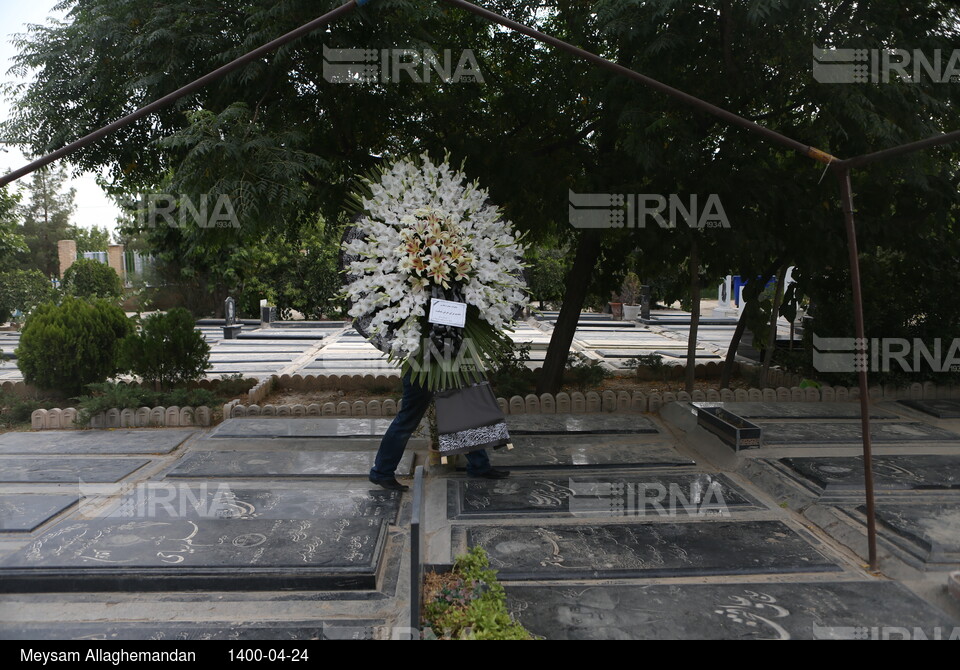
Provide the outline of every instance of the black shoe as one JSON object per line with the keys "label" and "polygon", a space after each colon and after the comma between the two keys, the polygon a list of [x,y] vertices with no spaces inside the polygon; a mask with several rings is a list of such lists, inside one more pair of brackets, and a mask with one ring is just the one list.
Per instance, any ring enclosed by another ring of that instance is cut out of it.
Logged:
{"label": "black shoe", "polygon": [[410,487],[400,484],[395,478],[385,479],[377,479],[369,478],[370,482],[389,490],[404,491],[408,491]]}
{"label": "black shoe", "polygon": [[474,475],[469,476],[477,478],[498,479],[502,479],[507,478],[510,474],[510,472],[506,470],[500,470],[493,468],[482,473]]}

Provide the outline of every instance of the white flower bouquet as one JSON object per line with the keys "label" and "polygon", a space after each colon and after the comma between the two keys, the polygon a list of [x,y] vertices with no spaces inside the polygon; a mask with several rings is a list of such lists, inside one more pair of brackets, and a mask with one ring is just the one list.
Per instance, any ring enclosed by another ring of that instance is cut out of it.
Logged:
{"label": "white flower bouquet", "polygon": [[[402,374],[412,371],[414,380],[432,390],[459,387],[484,378],[483,372],[512,345],[506,334],[519,310],[527,305],[528,297],[522,273],[524,245],[512,226],[488,200],[488,193],[445,162],[435,165],[425,153],[418,159],[402,159],[361,180],[361,186],[352,198],[357,217],[343,238],[341,264],[346,275],[345,294],[350,303],[348,314],[355,319],[355,326],[393,361],[402,361]],[[428,323],[431,299],[449,300],[466,304],[466,320],[463,329]]]}

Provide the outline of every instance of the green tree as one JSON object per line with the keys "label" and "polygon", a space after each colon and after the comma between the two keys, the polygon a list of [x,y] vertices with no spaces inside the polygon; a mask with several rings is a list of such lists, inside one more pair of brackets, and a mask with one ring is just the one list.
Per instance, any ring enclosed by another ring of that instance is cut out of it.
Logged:
{"label": "green tree", "polygon": [[71,188],[64,190],[69,177],[65,165],[61,164],[57,169],[43,168],[32,174],[25,190],[25,202],[21,205],[19,214],[22,222],[20,231],[29,248],[29,256],[20,264],[23,269],[37,268],[48,277],[58,276],[60,272],[57,242],[63,239],[68,239],[71,228],[70,219],[75,210],[74,199],[76,190]]}
{"label": "green tree", "polygon": [[163,389],[198,379],[209,366],[210,347],[195,326],[194,319],[186,309],[176,307],[165,314],[160,313],[149,316],[143,322],[141,330],[128,336],[120,345],[119,368],[133,372],[147,382],[158,384]]}
{"label": "green tree", "polygon": [[66,295],[60,304],[46,303],[39,306],[27,317],[16,352],[18,368],[23,372],[25,380],[42,388],[59,391],[72,396],[79,394],[87,384],[102,382],[119,372],[118,357],[119,344],[133,329],[131,322],[120,308],[104,300],[90,301]]}
{"label": "green tree", "polygon": [[100,252],[107,251],[110,241],[110,233],[106,228],[97,226],[90,228],[83,228],[76,226],[72,226],[66,231],[64,239],[71,239],[77,241],[77,251],[78,255],[88,252]]}
{"label": "green tree", "polygon": [[0,193],[0,271],[11,268],[17,255],[27,250],[26,242],[18,232],[17,227],[16,211],[20,196],[16,194],[10,194],[6,188],[1,188]]}
{"label": "green tree", "polygon": [[92,259],[78,259],[67,270],[64,274],[61,287],[64,292],[70,295],[83,298],[100,298],[116,300],[123,296],[123,284],[115,270],[108,265]]}
{"label": "green tree", "polygon": [[56,291],[51,284],[50,280],[38,270],[12,270],[12,271],[0,273],[0,323],[6,322],[17,309],[25,314],[41,303],[53,300],[56,295]]}

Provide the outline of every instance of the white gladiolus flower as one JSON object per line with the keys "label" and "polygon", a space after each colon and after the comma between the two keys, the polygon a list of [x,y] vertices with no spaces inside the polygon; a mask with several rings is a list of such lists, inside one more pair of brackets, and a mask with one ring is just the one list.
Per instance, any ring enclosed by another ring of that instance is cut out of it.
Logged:
{"label": "white gladiolus flower", "polygon": [[403,159],[386,168],[378,182],[369,183],[369,195],[361,200],[364,212],[355,226],[361,237],[343,245],[343,252],[358,259],[345,264],[351,280],[344,290],[353,302],[348,314],[355,319],[368,318],[370,332],[383,333],[392,330],[388,353],[395,358],[406,358],[418,354],[423,336],[422,319],[427,311],[433,285],[445,288],[458,285],[466,302],[478,309],[481,319],[498,329],[509,324],[516,309],[528,303],[521,272],[523,247],[510,222],[502,220],[497,207],[487,204],[488,193],[467,181],[463,173],[453,170],[446,162],[436,165],[424,153],[421,166]]}

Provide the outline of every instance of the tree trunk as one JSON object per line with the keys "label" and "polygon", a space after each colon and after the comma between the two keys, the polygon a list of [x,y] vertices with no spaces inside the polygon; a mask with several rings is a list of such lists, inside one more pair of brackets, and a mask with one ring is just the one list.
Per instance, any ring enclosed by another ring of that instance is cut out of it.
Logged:
{"label": "tree trunk", "polygon": [[772,306],[770,324],[770,328],[767,339],[767,345],[764,355],[761,376],[762,387],[766,388],[768,375],[776,343],[778,314],[783,294],[783,284],[787,268],[784,264],[779,270],[776,277],[776,283]]}
{"label": "tree trunk", "polygon": [[695,383],[697,338],[700,314],[700,308],[701,290],[699,274],[699,252],[697,240],[694,236],[691,247],[690,262],[690,275],[692,302],[687,351],[686,374],[685,390],[689,393],[693,392]]}
{"label": "tree trunk", "polygon": [[587,278],[591,276],[601,249],[599,233],[593,231],[585,231],[579,241],[573,265],[565,281],[565,291],[560,311],[550,341],[542,370],[537,385],[537,393],[556,393],[560,390],[567,359],[590,282]]}
{"label": "tree trunk", "polygon": [[730,342],[721,374],[720,384],[720,388],[729,388],[731,378],[737,350],[746,328],[747,318],[747,310],[751,308],[749,304],[745,304]]}
{"label": "tree trunk", "polygon": [[[721,388],[728,388],[733,369],[735,362],[736,353],[745,331],[748,318],[748,310],[752,309],[757,299],[753,301],[748,301],[744,304],[739,321],[730,342],[721,377],[720,384]],[[774,274],[779,266],[781,261],[778,259],[774,263],[770,265],[767,271],[760,276],[765,278]]]}

